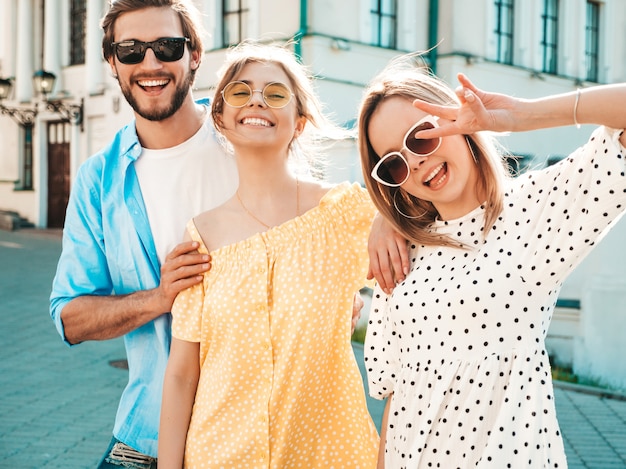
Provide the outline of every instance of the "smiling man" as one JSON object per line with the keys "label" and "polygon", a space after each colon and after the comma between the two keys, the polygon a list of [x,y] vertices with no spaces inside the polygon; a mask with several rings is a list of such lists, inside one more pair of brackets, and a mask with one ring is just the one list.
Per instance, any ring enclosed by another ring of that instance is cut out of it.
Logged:
{"label": "smiling man", "polygon": [[129,381],[120,400],[111,443],[98,467],[107,468],[123,466],[144,469],[156,467],[157,442],[163,378],[170,347],[170,309],[178,292],[201,281],[201,274],[209,269],[210,257],[197,254],[195,242],[180,244],[186,222],[196,214],[221,204],[234,194],[238,179],[234,161],[226,155],[215,138],[208,110],[209,100],[194,101],[191,89],[203,52],[199,14],[191,0],[116,0],[103,18],[103,54],[135,114],[135,120],[118,131],[108,146],[88,159],[79,169],[68,205],[63,237],[63,247],[52,289],[50,311],[59,333],[68,345],[123,336],[129,367]]}

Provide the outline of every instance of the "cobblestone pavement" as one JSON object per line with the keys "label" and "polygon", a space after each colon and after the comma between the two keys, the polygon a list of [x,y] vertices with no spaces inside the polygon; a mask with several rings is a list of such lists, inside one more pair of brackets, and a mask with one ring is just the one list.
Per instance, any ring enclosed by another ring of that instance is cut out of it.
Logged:
{"label": "cobblestone pavement", "polygon": [[[110,364],[125,358],[122,340],[85,343],[71,349],[61,342],[48,313],[49,290],[60,249],[60,231],[23,229],[15,232],[0,231],[0,362],[0,468],[12,469],[41,468],[94,468],[109,441],[118,400],[127,378],[127,371]],[[591,468],[604,469],[626,468],[626,399],[619,395],[604,395],[596,390],[572,385],[556,383],[555,400],[571,469]],[[368,406],[378,426],[382,413],[382,402],[369,399]],[[357,360],[362,367],[362,348],[355,344],[354,349]]]}

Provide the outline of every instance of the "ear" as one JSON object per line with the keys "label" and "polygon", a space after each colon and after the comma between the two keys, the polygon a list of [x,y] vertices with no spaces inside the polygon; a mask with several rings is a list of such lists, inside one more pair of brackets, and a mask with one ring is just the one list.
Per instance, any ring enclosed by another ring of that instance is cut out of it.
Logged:
{"label": "ear", "polygon": [[297,118],[294,133],[294,139],[299,137],[302,133],[303,132],[306,125],[307,121],[306,117],[302,116],[301,116]]}
{"label": "ear", "polygon": [[198,51],[193,50],[191,53],[190,66],[191,70],[195,71],[199,68],[202,56],[202,54]]}
{"label": "ear", "polygon": [[112,76],[116,79],[117,79],[118,75],[117,68],[115,62],[115,58],[113,54],[108,60],[108,61],[111,71]]}
{"label": "ear", "polygon": [[219,129],[220,133],[221,131],[224,127],[223,126],[222,114],[216,114],[215,117],[215,126]]}

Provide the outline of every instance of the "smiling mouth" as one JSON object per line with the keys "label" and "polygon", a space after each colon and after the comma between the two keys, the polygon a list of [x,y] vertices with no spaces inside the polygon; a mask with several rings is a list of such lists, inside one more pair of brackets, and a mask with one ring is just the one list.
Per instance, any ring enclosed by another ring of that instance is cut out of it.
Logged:
{"label": "smiling mouth", "polygon": [[141,88],[147,91],[153,91],[162,89],[171,81],[168,79],[151,79],[149,80],[138,80],[137,83]]}
{"label": "smiling mouth", "polygon": [[255,126],[268,127],[272,127],[273,125],[272,123],[264,119],[258,118],[243,118],[240,122],[241,124]]}
{"label": "smiling mouth", "polygon": [[424,185],[431,188],[435,188],[439,186],[444,183],[447,178],[447,163],[442,163],[434,168],[423,182]]}

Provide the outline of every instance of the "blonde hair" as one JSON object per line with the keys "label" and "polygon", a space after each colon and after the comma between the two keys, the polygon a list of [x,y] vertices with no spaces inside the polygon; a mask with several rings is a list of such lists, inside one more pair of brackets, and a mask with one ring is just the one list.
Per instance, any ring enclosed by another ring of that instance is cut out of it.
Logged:
{"label": "blonde hair", "polygon": [[[216,87],[211,112],[214,124],[220,135],[223,130],[221,117],[224,109],[224,102],[221,94],[226,85],[235,79],[244,67],[250,63],[277,64],[286,74],[295,99],[297,115],[305,118],[308,124],[298,138],[293,140],[290,145],[291,155],[296,154],[296,159],[307,164],[311,170],[317,170],[318,175],[322,174],[323,161],[320,155],[324,147],[323,142],[347,138],[349,133],[334,123],[324,112],[323,106],[313,87],[313,77],[305,66],[298,62],[293,52],[290,48],[291,43],[282,44],[272,43],[263,43],[256,41],[246,40],[231,48],[227,53],[224,64],[218,72],[219,81]],[[293,147],[297,143],[297,149]]]}
{"label": "blonde hair", "polygon": [[[410,102],[417,99],[440,105],[459,105],[458,98],[450,86],[430,72],[428,68],[416,62],[417,55],[411,54],[399,58],[391,62],[367,87],[360,107],[358,121],[359,149],[363,174],[366,186],[373,201],[382,215],[406,238],[419,244],[430,245],[458,245],[448,238],[431,232],[427,227],[437,218],[437,211],[431,202],[419,199],[398,187],[390,187],[383,185],[372,179],[371,172],[381,156],[375,152],[370,142],[368,130],[372,116],[377,108],[390,97],[401,97]],[[494,224],[503,207],[503,184],[508,175],[502,155],[494,138],[485,133],[480,132],[465,136],[470,150],[475,157],[479,175],[479,188],[486,196],[486,214],[483,230],[484,238]]]}

